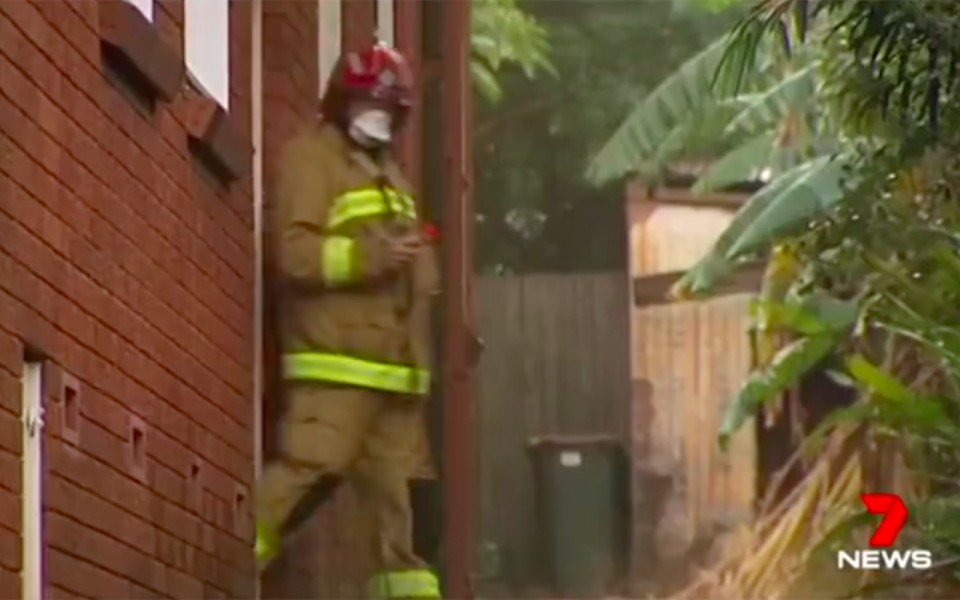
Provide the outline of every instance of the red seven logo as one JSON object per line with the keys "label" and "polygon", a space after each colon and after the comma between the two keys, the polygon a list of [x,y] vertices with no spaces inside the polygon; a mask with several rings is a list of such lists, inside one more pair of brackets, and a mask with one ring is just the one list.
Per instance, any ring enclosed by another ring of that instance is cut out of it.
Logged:
{"label": "red seven logo", "polygon": [[869,542],[872,547],[889,547],[893,544],[904,525],[909,514],[906,505],[898,495],[885,493],[861,494],[861,498],[869,513],[876,514],[882,514],[883,518],[871,537]]}

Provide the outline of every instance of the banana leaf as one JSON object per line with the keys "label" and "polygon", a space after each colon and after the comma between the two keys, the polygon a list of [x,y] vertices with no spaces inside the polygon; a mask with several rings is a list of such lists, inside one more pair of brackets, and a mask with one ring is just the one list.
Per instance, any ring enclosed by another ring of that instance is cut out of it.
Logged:
{"label": "banana leaf", "polygon": [[722,418],[718,436],[718,443],[723,450],[727,449],[731,438],[745,423],[757,413],[764,404],[786,390],[825,358],[837,345],[837,338],[831,335],[819,335],[799,339],[782,348],[773,358],[770,364],[751,373],[740,389],[727,404]]}
{"label": "banana leaf", "polygon": [[782,175],[753,197],[741,211],[745,212],[750,205],[756,203],[757,207],[750,211],[752,218],[745,225],[726,252],[727,260],[757,251],[767,246],[780,237],[803,230],[811,220],[838,204],[844,197],[844,183],[848,168],[852,163],[852,157],[843,155],[836,157],[818,157]]}
{"label": "banana leaf", "polygon": [[785,328],[807,336],[813,336],[823,334],[840,334],[854,325],[859,315],[859,309],[855,303],[837,299],[824,293],[816,293],[796,299],[789,299],[785,302],[753,300],[750,308],[755,314],[764,313],[769,319],[768,326]]}
{"label": "banana leaf", "polygon": [[816,100],[816,84],[817,66],[816,62],[788,75],[761,94],[752,94],[752,100],[727,126],[726,133],[730,135],[740,132],[754,134],[772,129],[782,121],[785,116],[791,113],[806,113]]}
{"label": "banana leaf", "polygon": [[847,170],[854,160],[851,156],[841,155],[837,157],[821,157],[811,160],[785,172],[754,195],[741,208],[706,256],[702,258],[679,280],[677,287],[694,296],[708,293],[720,280],[731,272],[744,257],[761,250],[783,236],[802,230],[809,221],[842,201],[844,197],[844,182]]}
{"label": "banana leaf", "polygon": [[913,391],[896,377],[877,366],[860,354],[854,354],[846,357],[845,364],[847,370],[860,386],[873,393],[880,412],[879,419],[897,424],[899,430],[905,427],[928,430],[937,430],[951,422],[942,402],[935,397]]}
{"label": "banana leaf", "polygon": [[644,156],[642,161],[637,165],[636,170],[646,183],[652,184],[680,158],[695,156],[712,156],[725,151],[730,145],[723,132],[728,122],[742,110],[745,105],[739,99],[729,99],[705,106],[677,124],[658,144],[652,155]]}
{"label": "banana leaf", "polygon": [[647,96],[627,117],[605,143],[590,162],[585,175],[590,182],[599,185],[635,171],[638,165],[656,155],[657,149],[675,127],[689,119],[705,107],[716,105],[719,98],[714,94],[713,85],[714,77],[726,50],[728,35],[724,35],[685,63]]}
{"label": "banana leaf", "polygon": [[754,137],[726,154],[712,163],[708,168],[698,179],[692,188],[694,193],[703,193],[724,188],[736,184],[757,179],[759,173],[770,164],[772,155],[778,151],[775,145],[776,136],[774,132],[768,131]]}
{"label": "banana leaf", "polygon": [[783,174],[758,192],[738,210],[731,222],[719,237],[708,253],[704,256],[679,279],[677,287],[688,290],[693,296],[707,293],[720,281],[735,268],[735,260],[730,260],[730,250],[754,220],[760,216],[769,204],[775,200],[783,188],[812,167],[808,161]]}

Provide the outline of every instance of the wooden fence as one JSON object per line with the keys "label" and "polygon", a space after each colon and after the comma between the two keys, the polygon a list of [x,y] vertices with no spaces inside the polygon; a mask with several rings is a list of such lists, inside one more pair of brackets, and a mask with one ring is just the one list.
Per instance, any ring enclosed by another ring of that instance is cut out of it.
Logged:
{"label": "wooden fence", "polygon": [[755,492],[756,455],[753,428],[747,425],[735,435],[728,450],[720,450],[716,436],[725,404],[750,371],[752,356],[747,333],[749,293],[715,298],[704,302],[688,302],[639,307],[634,312],[633,368],[634,386],[633,484],[634,510],[641,513],[635,521],[632,543],[633,575],[639,584],[669,585],[688,577],[690,563],[703,558],[719,534],[750,520]]}
{"label": "wooden fence", "polygon": [[537,579],[536,523],[532,463],[526,450],[533,436],[611,434],[628,441],[630,418],[630,283],[625,273],[480,277],[475,284],[480,329],[487,346],[478,374],[478,394],[480,497],[480,539],[497,550],[499,578],[510,586],[503,593],[515,593]]}

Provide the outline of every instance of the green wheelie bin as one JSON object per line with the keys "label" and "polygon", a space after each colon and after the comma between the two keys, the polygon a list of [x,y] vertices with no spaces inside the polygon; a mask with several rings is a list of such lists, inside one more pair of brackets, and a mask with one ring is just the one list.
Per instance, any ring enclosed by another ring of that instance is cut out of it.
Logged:
{"label": "green wheelie bin", "polygon": [[627,532],[629,528],[628,463],[622,443],[614,436],[558,436],[533,439],[529,447],[534,464],[541,553],[548,582],[557,596],[563,598],[601,598],[610,595],[624,563]]}

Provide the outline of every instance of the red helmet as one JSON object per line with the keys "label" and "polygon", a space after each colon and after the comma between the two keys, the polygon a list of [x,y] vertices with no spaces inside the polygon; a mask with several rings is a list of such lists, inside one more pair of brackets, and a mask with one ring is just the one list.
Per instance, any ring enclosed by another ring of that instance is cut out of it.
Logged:
{"label": "red helmet", "polygon": [[368,47],[341,55],[335,63],[321,103],[321,111],[324,117],[345,126],[349,103],[357,101],[368,101],[382,103],[393,113],[393,128],[398,129],[405,119],[409,110],[413,93],[413,75],[405,58],[395,49],[382,42],[378,42]]}

